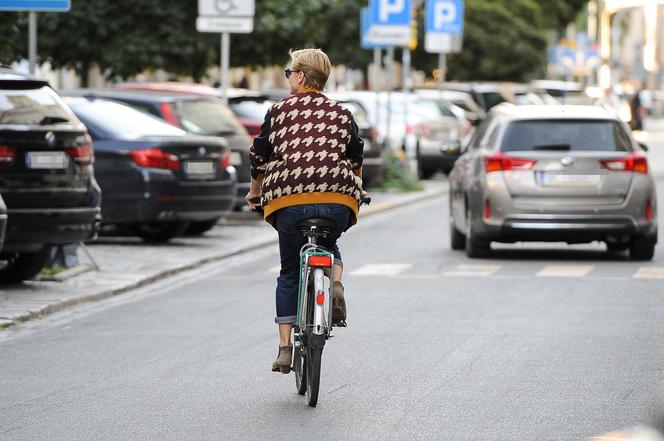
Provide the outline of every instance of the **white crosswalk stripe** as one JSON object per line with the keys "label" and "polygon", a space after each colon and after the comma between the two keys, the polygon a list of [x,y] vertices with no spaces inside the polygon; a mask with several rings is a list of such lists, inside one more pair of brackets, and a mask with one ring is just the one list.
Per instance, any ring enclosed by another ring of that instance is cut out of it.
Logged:
{"label": "white crosswalk stripe", "polygon": [[634,274],[633,278],[656,279],[664,279],[664,267],[642,267]]}
{"label": "white crosswalk stripe", "polygon": [[456,277],[471,276],[480,276],[485,277],[489,276],[493,274],[500,269],[501,269],[502,265],[474,264],[461,264],[456,267],[454,271],[447,271],[442,274],[445,276],[452,276]]}
{"label": "white crosswalk stripe", "polygon": [[413,265],[410,264],[368,264],[355,270],[350,273],[353,276],[387,276],[396,275],[408,269]]}
{"label": "white crosswalk stripe", "polygon": [[582,277],[587,275],[596,267],[593,265],[548,265],[538,272],[535,276],[544,277]]}

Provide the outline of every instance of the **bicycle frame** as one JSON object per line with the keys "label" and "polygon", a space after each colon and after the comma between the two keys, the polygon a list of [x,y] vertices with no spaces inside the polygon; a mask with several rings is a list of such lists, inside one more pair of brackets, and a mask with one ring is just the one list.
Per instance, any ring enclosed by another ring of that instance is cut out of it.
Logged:
{"label": "bicycle frame", "polygon": [[[303,246],[300,253],[300,274],[298,296],[298,305],[296,322],[302,335],[308,332],[317,335],[329,336],[331,328],[331,302],[330,283],[325,284],[325,268],[332,279],[334,260],[334,255],[316,244],[314,239],[310,238],[308,243]],[[313,302],[313,317],[307,320],[307,313],[309,306],[309,302]],[[309,288],[313,288],[313,295],[309,295]],[[314,283],[310,286],[309,280]]]}

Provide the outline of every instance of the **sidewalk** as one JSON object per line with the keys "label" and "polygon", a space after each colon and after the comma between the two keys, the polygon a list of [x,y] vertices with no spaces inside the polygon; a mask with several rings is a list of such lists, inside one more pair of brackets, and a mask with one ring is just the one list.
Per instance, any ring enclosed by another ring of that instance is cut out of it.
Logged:
{"label": "sidewalk", "polygon": [[[210,262],[218,261],[239,254],[277,243],[277,235],[273,228],[251,213],[245,213],[197,238],[183,237],[162,245],[149,245],[136,238],[128,237],[102,237],[97,241],[87,245],[87,249],[99,267],[99,271],[91,270],[93,264],[83,251],[79,250],[80,267],[68,271],[70,276],[61,281],[32,281],[17,285],[4,286],[0,291],[0,329],[54,312],[76,304],[104,299],[161,280],[166,277],[189,270]],[[425,199],[441,196],[447,192],[447,180],[424,181],[425,190],[412,193],[371,193],[372,205],[362,208],[360,217],[368,216]]]}

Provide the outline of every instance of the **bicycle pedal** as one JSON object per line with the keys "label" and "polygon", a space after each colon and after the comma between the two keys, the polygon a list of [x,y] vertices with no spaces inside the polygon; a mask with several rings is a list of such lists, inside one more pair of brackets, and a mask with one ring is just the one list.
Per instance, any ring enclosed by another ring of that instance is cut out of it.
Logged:
{"label": "bicycle pedal", "polygon": [[332,327],[347,327],[347,325],[346,321],[335,321],[337,322],[332,322]]}

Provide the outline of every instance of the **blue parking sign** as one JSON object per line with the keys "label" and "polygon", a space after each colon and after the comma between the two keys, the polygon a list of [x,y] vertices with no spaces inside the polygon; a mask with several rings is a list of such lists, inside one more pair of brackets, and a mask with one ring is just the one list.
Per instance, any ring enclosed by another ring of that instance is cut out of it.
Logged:
{"label": "blue parking sign", "polygon": [[427,0],[426,11],[426,32],[437,33],[442,33],[454,35],[459,35],[463,33],[464,11],[464,4],[463,0]]}
{"label": "blue parking sign", "polygon": [[384,25],[410,25],[411,19],[412,0],[370,0],[369,4],[369,8],[371,16],[371,21],[373,24]]}
{"label": "blue parking sign", "polygon": [[0,0],[0,10],[9,11],[39,11],[62,12],[70,11],[71,5],[70,0]]}
{"label": "blue parking sign", "polygon": [[371,20],[369,8],[366,7],[361,9],[360,18],[360,41],[362,49],[367,49],[384,48],[388,46],[373,43],[368,40],[368,36],[371,24]]}

